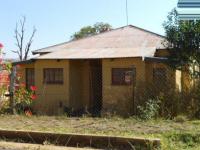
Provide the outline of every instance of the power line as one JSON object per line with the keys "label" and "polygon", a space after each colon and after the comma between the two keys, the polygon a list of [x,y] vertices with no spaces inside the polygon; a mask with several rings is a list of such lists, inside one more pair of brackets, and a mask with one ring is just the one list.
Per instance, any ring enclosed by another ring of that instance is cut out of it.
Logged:
{"label": "power line", "polygon": [[128,13],[128,0],[126,0],[126,20],[127,26],[129,22]]}

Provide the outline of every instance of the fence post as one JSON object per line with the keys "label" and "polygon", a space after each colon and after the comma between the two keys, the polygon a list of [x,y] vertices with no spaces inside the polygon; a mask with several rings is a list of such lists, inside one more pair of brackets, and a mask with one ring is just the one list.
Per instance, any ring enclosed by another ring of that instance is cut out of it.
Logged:
{"label": "fence post", "polygon": [[10,79],[10,85],[9,89],[10,99],[10,106],[12,113],[12,114],[16,114],[15,104],[14,95],[15,84],[16,70],[16,66],[13,66],[11,70]]}

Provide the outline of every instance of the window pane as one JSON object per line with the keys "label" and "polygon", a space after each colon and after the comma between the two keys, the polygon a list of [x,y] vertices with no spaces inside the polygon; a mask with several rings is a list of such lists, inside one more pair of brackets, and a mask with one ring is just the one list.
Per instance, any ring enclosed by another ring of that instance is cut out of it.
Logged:
{"label": "window pane", "polygon": [[63,69],[61,68],[45,68],[44,71],[44,82],[48,84],[62,84],[63,82]]}
{"label": "window pane", "polygon": [[166,82],[166,77],[167,79],[166,74],[166,69],[164,68],[157,68],[153,69],[153,80],[154,84],[158,87],[156,88],[163,88],[165,86]]}
{"label": "window pane", "polygon": [[35,84],[35,76],[34,78],[35,74],[34,76],[35,73],[33,68],[26,68],[26,86],[29,90],[30,86],[36,85]]}
{"label": "window pane", "polygon": [[133,83],[133,79],[135,79],[135,69],[131,68],[113,68],[112,71],[112,84],[115,85],[131,85]]}

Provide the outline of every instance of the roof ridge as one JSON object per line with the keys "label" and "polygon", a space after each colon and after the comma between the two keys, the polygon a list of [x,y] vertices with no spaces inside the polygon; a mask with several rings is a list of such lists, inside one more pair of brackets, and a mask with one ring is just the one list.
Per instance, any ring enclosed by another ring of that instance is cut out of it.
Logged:
{"label": "roof ridge", "polygon": [[129,25],[130,27],[137,28],[138,29],[152,34],[163,38],[167,38],[165,36],[158,33],[156,33],[152,31],[142,28],[138,27],[139,26]]}
{"label": "roof ridge", "polygon": [[76,42],[90,38],[104,34],[108,33],[121,29],[128,27],[135,28],[141,30],[145,32],[147,32],[154,35],[164,38],[166,37],[164,36],[159,34],[148,30],[146,29],[141,28],[133,25],[125,25],[127,26],[123,26],[118,28],[112,29],[108,31],[107,31],[97,34],[82,38],[81,39],[73,40],[61,43],[50,46],[45,47],[37,50],[32,51],[33,54],[37,54],[41,52],[38,52],[44,49],[51,48],[56,46],[60,46],[66,44],[74,42]]}

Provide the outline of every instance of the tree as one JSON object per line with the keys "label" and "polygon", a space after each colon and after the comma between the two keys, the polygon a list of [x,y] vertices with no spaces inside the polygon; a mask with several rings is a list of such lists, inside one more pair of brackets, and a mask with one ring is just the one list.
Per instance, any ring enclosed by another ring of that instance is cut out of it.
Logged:
{"label": "tree", "polygon": [[108,31],[112,29],[112,26],[110,24],[106,23],[105,23],[99,22],[101,23],[97,23],[92,26],[86,26],[80,29],[81,30],[75,33],[71,36],[72,40],[75,40],[80,39],[86,37],[87,37],[101,33]]}
{"label": "tree", "polygon": [[17,22],[15,30],[15,36],[14,36],[16,41],[16,45],[18,49],[11,52],[17,53],[19,58],[19,60],[27,60],[33,40],[34,36],[36,32],[36,28],[34,27],[31,35],[27,43],[25,43],[25,29],[26,17],[22,17],[24,18],[20,19],[19,24],[19,26]]}
{"label": "tree", "polygon": [[172,68],[181,70],[185,71],[189,71],[191,77],[195,78],[200,76],[200,70],[195,68],[200,68],[200,21],[198,20],[180,20],[178,19],[178,15],[176,9],[175,9],[170,12],[168,16],[167,21],[164,22],[164,27],[166,34],[166,39],[165,46],[168,48],[170,56],[168,57],[169,63],[169,64]]}

